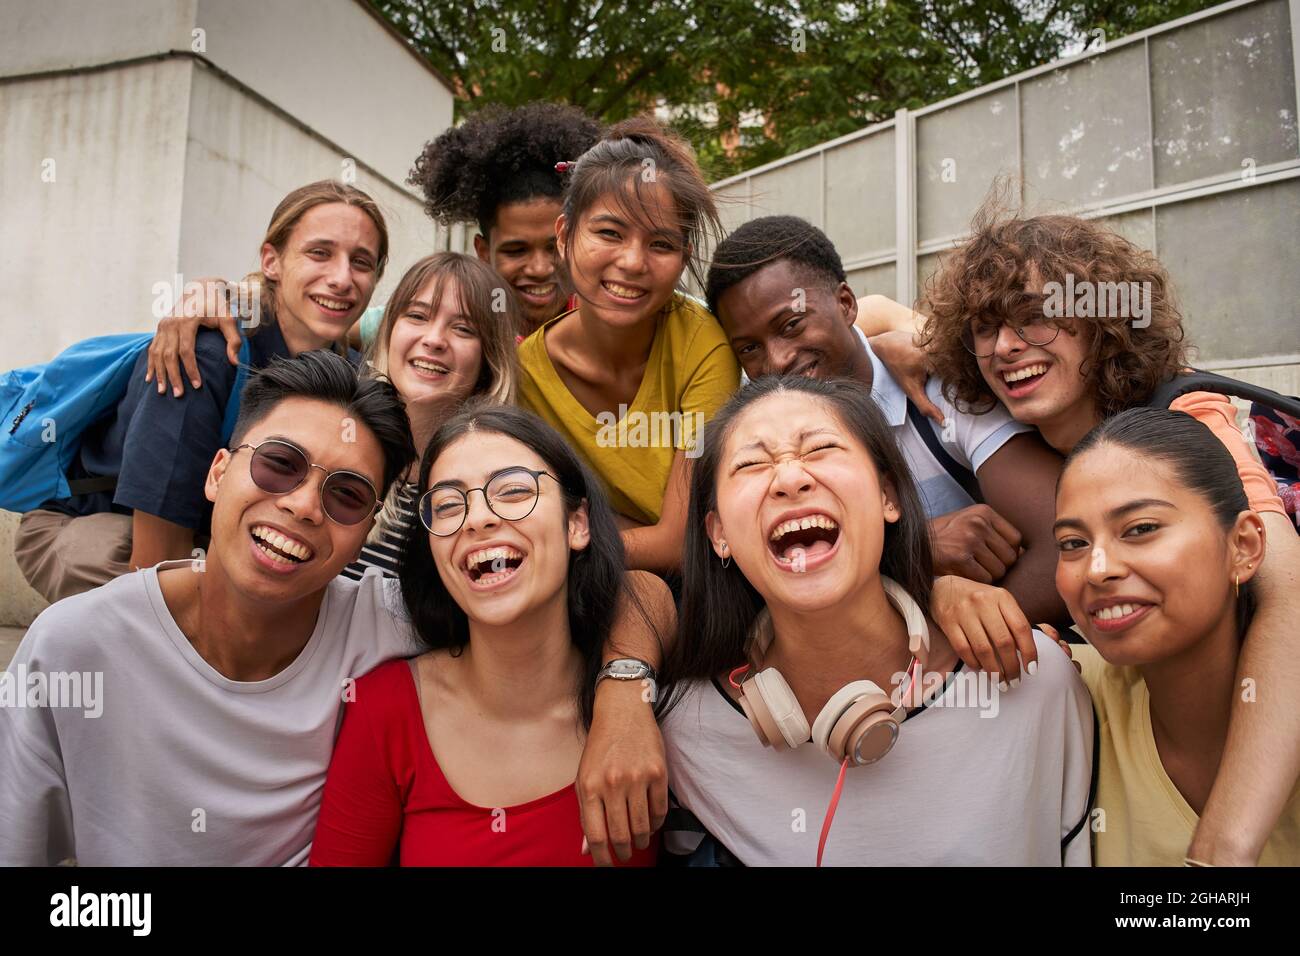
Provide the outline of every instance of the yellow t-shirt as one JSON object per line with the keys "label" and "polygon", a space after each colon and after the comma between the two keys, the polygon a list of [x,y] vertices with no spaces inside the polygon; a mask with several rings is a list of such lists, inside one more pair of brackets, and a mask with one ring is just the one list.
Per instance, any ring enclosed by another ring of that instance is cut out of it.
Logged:
{"label": "yellow t-shirt", "polygon": [[519,347],[520,374],[519,403],[539,415],[563,435],[603,480],[615,511],[646,524],[658,523],[675,450],[684,449],[689,457],[697,457],[702,425],[729,399],[739,385],[740,369],[720,326],[704,306],[682,293],[675,293],[665,317],[660,319],[642,381],[632,404],[594,416],[568,391],[547,353],[544,338],[548,328],[565,316],[559,316],[529,336]]}
{"label": "yellow t-shirt", "polygon": [[[1110,665],[1089,645],[1072,645],[1073,658],[1079,662],[1099,720],[1097,796],[1091,816],[1094,866],[1182,866],[1199,818],[1169,777],[1160,760],[1151,724],[1149,691],[1137,668]],[[1300,788],[1295,790],[1260,857],[1260,865],[1300,866]]]}

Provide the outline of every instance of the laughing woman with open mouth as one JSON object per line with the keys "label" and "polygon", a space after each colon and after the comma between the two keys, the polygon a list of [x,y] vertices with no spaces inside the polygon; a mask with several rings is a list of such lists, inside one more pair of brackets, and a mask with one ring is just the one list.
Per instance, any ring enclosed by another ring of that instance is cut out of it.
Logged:
{"label": "laughing woman with open mouth", "polygon": [[[598,484],[559,436],[532,414],[510,407],[471,407],[447,422],[430,441],[419,470],[418,526],[410,531],[399,575],[403,601],[426,654],[378,667],[357,681],[329,769],[311,860],[324,865],[587,865],[575,779],[593,711],[595,679],[624,585],[623,546],[611,511]],[[632,865],[649,865],[655,858],[655,845],[632,854]]]}
{"label": "laughing woman with open mouth", "polygon": [[1037,630],[1040,659],[1014,693],[1002,695],[986,675],[964,671],[946,636],[925,616],[932,576],[925,518],[910,475],[868,390],[854,382],[768,377],[746,386],[714,419],[692,480],[680,632],[665,677],[673,682],[663,722],[671,791],[711,837],[712,854],[750,865],[889,865],[1088,865],[1087,820],[1094,722],[1084,684]]}

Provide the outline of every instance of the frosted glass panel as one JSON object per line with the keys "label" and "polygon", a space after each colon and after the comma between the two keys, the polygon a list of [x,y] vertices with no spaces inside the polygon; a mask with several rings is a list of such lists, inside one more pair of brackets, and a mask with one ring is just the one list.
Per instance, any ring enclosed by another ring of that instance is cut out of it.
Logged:
{"label": "frosted glass panel", "polygon": [[1079,205],[1151,189],[1150,125],[1145,92],[1146,63],[1142,44],[1134,44],[1022,83],[1021,90],[1024,171],[1027,183],[1043,199]]}
{"label": "frosted glass panel", "polygon": [[783,214],[799,216],[816,225],[821,226],[821,198],[820,157],[814,155],[810,157],[753,177],[753,218],[766,215]]}
{"label": "frosted glass panel", "polygon": [[1180,183],[1229,172],[1246,173],[1252,167],[1298,157],[1294,62],[1286,2],[1275,0],[1242,8],[1150,39],[1157,186]]}
{"label": "frosted glass panel", "polygon": [[966,232],[972,214],[984,198],[997,175],[1002,172],[1016,174],[1018,167],[1016,152],[1016,115],[1014,90],[1004,89],[919,118],[916,123],[917,189],[919,242]]}
{"label": "frosted glass panel", "polygon": [[895,245],[895,137],[892,128],[826,151],[826,232],[844,260],[860,259],[892,251]]}
{"label": "frosted glass panel", "polygon": [[1160,257],[1173,276],[1191,342],[1200,348],[1199,359],[1205,361],[1300,353],[1300,269],[1296,269],[1295,250],[1300,244],[1300,180],[1294,179],[1156,208],[1156,223]]}
{"label": "frosted glass panel", "polygon": [[896,265],[892,262],[876,266],[858,269],[848,273],[848,283],[858,297],[869,294],[881,294],[893,299],[897,299],[896,278]]}
{"label": "frosted glass panel", "polygon": [[1156,252],[1156,239],[1153,212],[1150,208],[1121,214],[1098,218],[1098,222],[1105,227],[1119,234],[1141,249]]}

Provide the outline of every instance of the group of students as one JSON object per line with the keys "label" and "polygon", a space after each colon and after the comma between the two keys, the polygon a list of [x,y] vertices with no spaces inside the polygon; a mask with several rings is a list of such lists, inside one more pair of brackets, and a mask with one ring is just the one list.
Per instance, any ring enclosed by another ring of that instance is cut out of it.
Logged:
{"label": "group of students", "polygon": [[[411,266],[382,310],[369,307],[389,254],[383,213],[361,190],[327,180],[295,190],[277,206],[259,256],[260,322],[244,330],[220,298],[185,304],[161,326],[116,410],[86,434],[70,475],[115,479],[113,491],[50,502],[23,517],[14,552],[29,582],[54,602],[25,635],[9,673],[103,675],[103,714],[50,706],[0,708],[0,863],[328,865],[830,864],[834,865],[1300,863],[1300,708],[1294,704],[1297,528],[1223,396],[1200,392],[1151,408],[1151,395],[1188,365],[1180,317],[1163,267],[1097,223],[1066,216],[983,215],[929,283],[917,313],[879,296],[855,297],[830,239],[795,216],[759,217],[723,237],[714,200],[687,146],[646,117],[602,129],[578,109],[537,104],[480,114],[428,144],[411,174],[435,220],[477,222],[476,256],[436,252]],[[1072,282],[1145,281],[1154,289],[1151,317],[1048,318],[1044,287]],[[691,269],[706,301],[679,291]],[[237,395],[239,353],[254,370]]]}

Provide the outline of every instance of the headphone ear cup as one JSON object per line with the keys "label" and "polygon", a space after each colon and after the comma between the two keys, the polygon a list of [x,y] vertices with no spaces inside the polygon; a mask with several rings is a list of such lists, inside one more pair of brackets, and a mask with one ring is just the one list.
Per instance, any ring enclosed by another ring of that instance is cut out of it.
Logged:
{"label": "headphone ear cup", "polygon": [[778,750],[797,748],[808,741],[810,733],[806,718],[786,681],[775,669],[770,668],[759,672],[743,684],[742,708],[750,718],[764,743]]}
{"label": "headphone ear cup", "polygon": [[892,747],[898,735],[898,725],[893,716],[896,709],[892,701],[875,683],[868,680],[860,680],[849,684],[832,696],[814,722],[812,733],[814,743],[838,763],[848,757],[855,766],[880,760]]}

